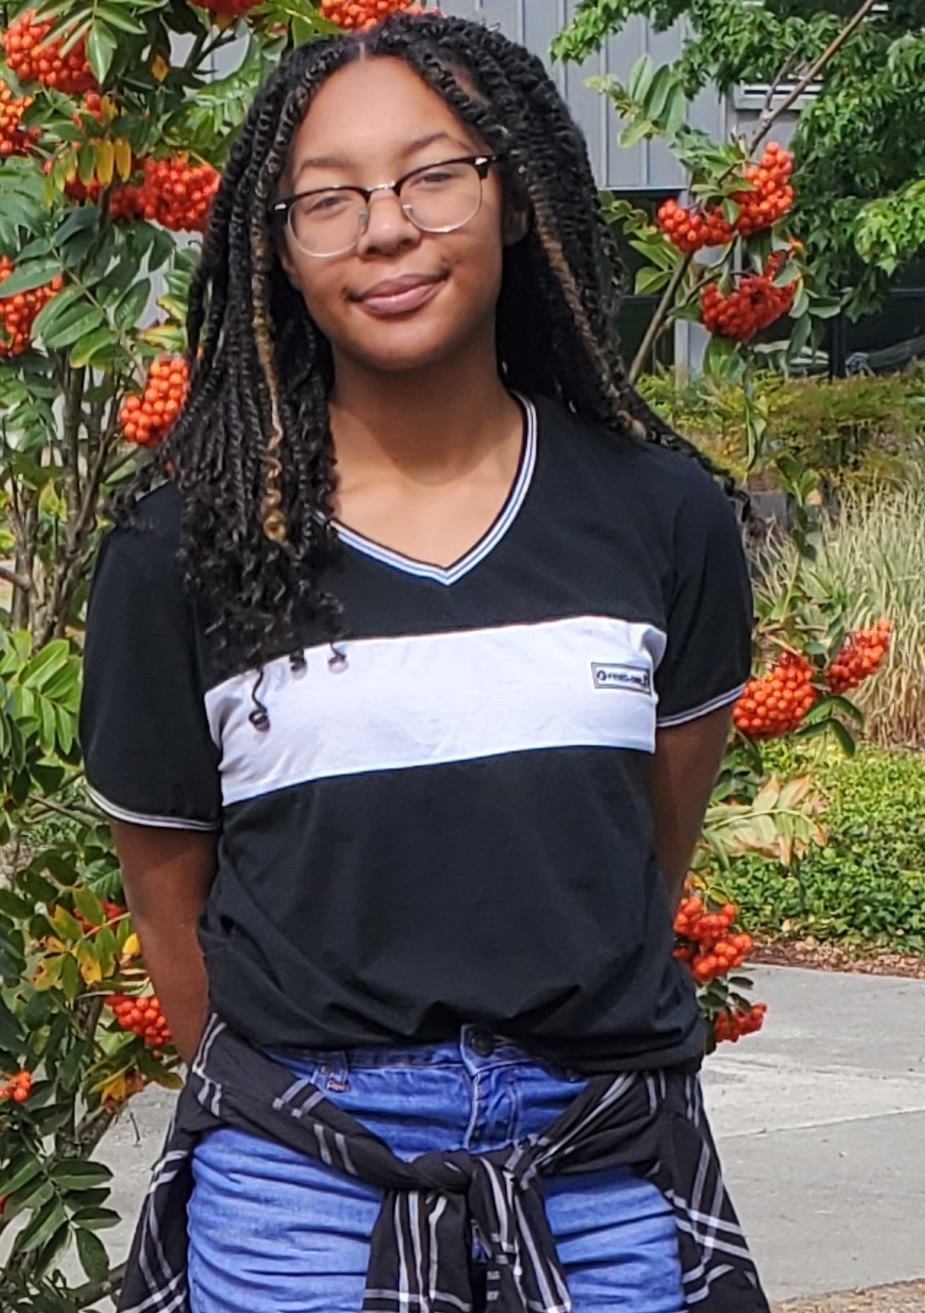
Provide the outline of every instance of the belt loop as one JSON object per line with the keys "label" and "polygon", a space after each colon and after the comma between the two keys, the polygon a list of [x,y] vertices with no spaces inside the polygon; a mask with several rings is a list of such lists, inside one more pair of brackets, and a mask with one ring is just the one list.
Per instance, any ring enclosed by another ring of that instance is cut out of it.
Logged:
{"label": "belt loop", "polygon": [[335,1092],[343,1092],[349,1088],[349,1065],[346,1051],[341,1050],[332,1050],[319,1065],[315,1072],[313,1081],[320,1089]]}

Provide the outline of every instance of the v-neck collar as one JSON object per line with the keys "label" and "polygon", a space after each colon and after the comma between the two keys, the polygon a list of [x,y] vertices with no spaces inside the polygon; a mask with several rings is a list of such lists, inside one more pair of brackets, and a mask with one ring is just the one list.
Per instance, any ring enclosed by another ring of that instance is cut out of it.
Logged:
{"label": "v-neck collar", "polygon": [[340,540],[354,549],[390,567],[411,575],[446,585],[453,584],[473,569],[493,551],[511,527],[525,500],[531,484],[537,457],[537,415],[535,406],[529,398],[515,392],[515,397],[524,409],[524,436],[518,471],[504,505],[490,528],[462,557],[447,568],[421,561],[384,546],[335,520],[333,524]]}

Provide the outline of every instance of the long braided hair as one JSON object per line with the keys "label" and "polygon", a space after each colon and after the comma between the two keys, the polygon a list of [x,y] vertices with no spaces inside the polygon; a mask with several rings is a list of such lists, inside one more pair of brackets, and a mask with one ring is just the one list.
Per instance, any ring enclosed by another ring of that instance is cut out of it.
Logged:
{"label": "long braided hair", "polygon": [[270,213],[296,132],[318,88],[335,70],[363,56],[403,59],[502,160],[503,186],[532,216],[526,237],[506,249],[497,318],[499,365],[507,385],[526,394],[551,396],[579,415],[609,426],[618,441],[651,440],[683,450],[719,472],[653,414],[626,380],[614,323],[619,302],[620,262],[597,193],[583,138],[540,60],[496,31],[461,18],[395,15],[362,37],[340,34],[311,41],[290,53],[256,96],[224,171],[189,292],[188,327],[190,378],[187,400],[164,445],[115,503],[115,518],[128,516],[140,495],[168,476],[177,483],[183,500],[180,557],[187,586],[206,610],[216,664],[229,670],[254,668],[287,651],[298,654],[309,619],[333,644],[348,631],[339,602],[318,581],[338,548],[331,522],[335,479],[328,401],[333,372],[330,347],[281,269]]}

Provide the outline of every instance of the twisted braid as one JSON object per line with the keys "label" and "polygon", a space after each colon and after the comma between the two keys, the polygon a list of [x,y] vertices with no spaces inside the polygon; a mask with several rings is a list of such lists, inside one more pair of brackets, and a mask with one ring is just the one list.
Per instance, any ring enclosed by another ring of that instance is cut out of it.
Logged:
{"label": "twisted braid", "polygon": [[[540,60],[492,29],[462,19],[397,15],[361,38],[335,34],[294,49],[260,91],[229,156],[190,287],[188,321],[190,381],[187,401],[164,446],[113,504],[115,518],[127,517],[140,494],[169,475],[182,493],[181,561],[187,584],[204,609],[217,663],[229,669],[251,668],[288,651],[294,662],[308,622],[333,644],[347,631],[340,604],[318,582],[338,545],[332,525],[335,476],[328,401],[333,372],[330,348],[281,269],[269,213],[287,163],[292,141],[315,92],[336,69],[361,57],[395,57],[407,63],[500,158],[504,188],[511,202],[531,216],[526,237],[506,249],[497,318],[499,366],[510,388],[552,396],[576,413],[610,426],[618,442],[643,438],[684,450],[716,474],[715,468],[653,413],[627,381],[615,331],[621,280],[620,256],[603,214],[583,138]],[[256,724],[265,711],[254,692]]]}

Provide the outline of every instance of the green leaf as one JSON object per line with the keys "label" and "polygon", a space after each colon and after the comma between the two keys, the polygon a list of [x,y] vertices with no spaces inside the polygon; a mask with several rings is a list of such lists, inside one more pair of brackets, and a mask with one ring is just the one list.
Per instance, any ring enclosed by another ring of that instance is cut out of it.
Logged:
{"label": "green leaf", "polygon": [[71,659],[71,649],[67,639],[56,639],[45,644],[23,669],[20,676],[20,682],[27,687],[42,689],[47,680],[62,669]]}
{"label": "green leaf", "polygon": [[672,274],[670,270],[650,266],[639,269],[636,275],[634,291],[636,295],[644,295],[651,294],[660,290],[670,281]]}
{"label": "green leaf", "polygon": [[104,326],[91,333],[77,345],[70,353],[70,363],[73,368],[80,368],[89,364],[98,353],[109,352],[118,344],[118,337],[108,326]]}
{"label": "green leaf", "polygon": [[127,33],[143,36],[147,33],[145,27],[140,23],[127,11],[127,7],[108,3],[97,3],[95,7],[95,14],[109,25]]}
{"label": "green leaf", "polygon": [[52,1178],[59,1187],[67,1189],[81,1189],[108,1183],[112,1178],[112,1171],[104,1164],[92,1161],[77,1159],[66,1159],[56,1164],[52,1171]]}
{"label": "green leaf", "polygon": [[83,302],[78,306],[73,306],[73,313],[65,315],[57,325],[42,335],[43,344],[50,350],[63,348],[74,344],[105,325],[105,319],[100,310]]}
{"label": "green leaf", "polygon": [[75,1233],[76,1243],[79,1259],[86,1275],[92,1281],[103,1281],[109,1276],[110,1266],[108,1255],[105,1247],[98,1237],[90,1230],[78,1228]]}
{"label": "green leaf", "polygon": [[84,292],[82,288],[73,284],[69,284],[48,301],[41,309],[33,322],[32,335],[34,339],[43,339],[46,332],[52,329],[53,325],[63,316],[64,312],[72,308],[78,303],[83,303]]}
{"label": "green leaf", "polygon": [[20,265],[0,283],[0,301],[17,293],[34,289],[47,284],[55,277],[62,273],[62,266],[59,258],[52,254]]}
{"label": "green leaf", "polygon": [[147,279],[143,279],[130,285],[122,294],[112,309],[113,318],[118,327],[125,331],[137,329],[142,315],[148,304],[151,293],[151,282]]}
{"label": "green leaf", "polygon": [[653,124],[642,115],[629,121],[620,134],[618,141],[621,148],[629,149],[646,138],[655,135],[655,129]]}
{"label": "green leaf", "polygon": [[655,123],[660,123],[661,119],[674,85],[674,73],[672,67],[668,65],[662,65],[657,69],[643,101],[643,107],[648,118]]}
{"label": "green leaf", "polygon": [[102,22],[97,17],[86,38],[87,57],[95,76],[101,84],[105,83],[118,43],[115,34]]}
{"label": "green leaf", "polygon": [[634,64],[630,72],[627,84],[627,93],[631,100],[641,103],[647,94],[655,73],[655,65],[650,55],[644,54]]}
{"label": "green leaf", "polygon": [[122,1220],[121,1215],[114,1210],[98,1206],[83,1208],[73,1213],[72,1218],[73,1223],[87,1229],[105,1229],[119,1224]]}
{"label": "green leaf", "polygon": [[16,1239],[16,1249],[21,1252],[29,1252],[45,1244],[60,1226],[68,1220],[63,1207],[57,1198],[52,1198],[33,1217]]}
{"label": "green leaf", "polygon": [[41,1175],[43,1171],[43,1165],[37,1157],[30,1156],[26,1162],[12,1175],[7,1178],[0,1170],[0,1188],[4,1198],[18,1191]]}

